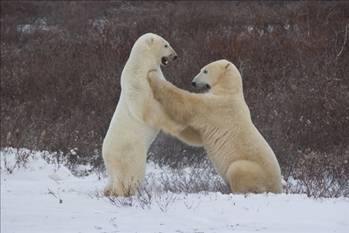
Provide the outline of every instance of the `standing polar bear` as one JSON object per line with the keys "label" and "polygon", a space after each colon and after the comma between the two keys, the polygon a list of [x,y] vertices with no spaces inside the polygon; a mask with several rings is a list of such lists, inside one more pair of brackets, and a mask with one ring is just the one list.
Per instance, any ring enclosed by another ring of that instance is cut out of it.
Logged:
{"label": "standing polar bear", "polygon": [[192,85],[199,87],[206,87],[211,90],[207,93],[195,94],[179,89],[170,83],[161,78],[161,73],[154,71],[149,72],[149,81],[153,91],[154,96],[161,104],[164,110],[176,121],[180,124],[189,126],[196,130],[201,137],[203,145],[218,172],[229,186],[232,192],[238,193],[257,192],[270,192],[279,193],[282,191],[280,167],[272,149],[254,125],[251,119],[249,108],[245,102],[243,94],[242,81],[239,71],[232,63],[226,60],[219,60],[205,66],[201,71],[193,80]]}
{"label": "standing polar bear", "polygon": [[[147,78],[149,70],[153,69],[157,69],[159,78],[164,79],[160,69],[160,65],[167,65],[170,60],[176,59],[177,55],[166,40],[159,36],[148,32],[136,40],[121,76],[121,94],[115,112],[113,116],[108,130],[103,142],[102,153],[109,179],[108,183],[104,191],[105,195],[127,196],[134,194],[139,183],[144,177],[145,172],[146,154],[152,142],[159,132],[159,123],[172,132],[181,131],[180,126],[173,122],[162,110],[158,102],[154,100]],[[183,131],[183,140],[186,141],[185,137],[194,138],[191,129]]]}

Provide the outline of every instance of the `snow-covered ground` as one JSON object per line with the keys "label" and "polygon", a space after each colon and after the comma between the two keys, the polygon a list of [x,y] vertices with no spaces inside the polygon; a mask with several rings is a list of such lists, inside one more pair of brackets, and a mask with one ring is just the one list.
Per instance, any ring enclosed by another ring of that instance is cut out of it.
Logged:
{"label": "snow-covered ground", "polygon": [[223,194],[218,192],[180,193],[168,192],[159,180],[163,179],[165,173],[167,177],[175,177],[171,182],[177,182],[179,178],[191,174],[189,168],[179,172],[169,168],[161,168],[151,163],[147,165],[146,184],[142,194],[132,198],[119,198],[109,199],[100,194],[107,179],[96,173],[79,177],[73,175],[66,167],[52,163],[47,163],[43,157],[49,157],[48,153],[29,153],[25,163],[16,163],[16,151],[4,148],[1,152],[1,233],[37,233],[72,232],[76,233],[103,232],[111,232],[166,233],[170,232],[177,233],[196,233],[203,232],[207,233],[242,232],[307,232],[330,232],[345,233],[349,232],[349,198],[323,199],[313,199],[300,194],[275,194],[244,195]]}

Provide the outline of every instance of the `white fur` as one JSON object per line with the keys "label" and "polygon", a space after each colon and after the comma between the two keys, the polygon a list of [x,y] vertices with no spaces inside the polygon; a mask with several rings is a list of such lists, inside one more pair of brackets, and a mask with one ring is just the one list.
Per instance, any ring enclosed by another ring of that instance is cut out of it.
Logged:
{"label": "white fur", "polygon": [[[233,63],[223,59],[211,63],[205,66],[193,80],[196,86],[207,86],[211,87],[210,92],[197,94],[182,90],[176,87],[167,81],[159,79],[156,72],[149,72],[149,80],[155,97],[162,105],[164,110],[174,119],[179,123],[192,128],[191,134],[202,140],[202,144],[206,150],[208,155],[216,169],[230,187],[231,191],[235,193],[259,192],[270,192],[279,193],[282,191],[280,166],[274,153],[264,138],[255,126],[252,121],[249,109],[244,99],[242,81],[240,73]],[[190,138],[187,138],[186,142],[191,142]]]}
{"label": "white fur", "polygon": [[[105,189],[105,194],[109,195],[126,196],[134,194],[139,183],[143,180],[145,172],[146,154],[149,148],[159,131],[155,123],[152,126],[152,121],[157,122],[156,117],[164,117],[161,113],[159,105],[154,99],[146,77],[150,69],[157,69],[160,73],[160,77],[164,79],[160,69],[161,57],[175,54],[173,50],[169,45],[165,48],[163,44],[169,44],[163,38],[151,33],[147,33],[139,38],[135,43],[132,49],[128,60],[123,70],[121,77],[121,92],[119,100],[103,143],[102,152],[107,172],[109,176],[109,181]],[[147,117],[151,114],[155,115],[149,121]]]}

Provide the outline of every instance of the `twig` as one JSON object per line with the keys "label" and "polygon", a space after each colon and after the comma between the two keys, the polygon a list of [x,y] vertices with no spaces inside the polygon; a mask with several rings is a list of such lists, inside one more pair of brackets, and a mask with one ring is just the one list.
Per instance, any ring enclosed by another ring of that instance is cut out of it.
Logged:
{"label": "twig", "polygon": [[49,190],[48,194],[50,194],[54,196],[54,197],[58,199],[60,204],[63,203],[63,200],[56,195],[53,191],[48,188],[48,192]]}
{"label": "twig", "polygon": [[342,53],[347,42],[348,27],[348,24],[346,24],[345,30],[345,34],[343,43],[341,49],[337,55],[337,57],[341,56]]}

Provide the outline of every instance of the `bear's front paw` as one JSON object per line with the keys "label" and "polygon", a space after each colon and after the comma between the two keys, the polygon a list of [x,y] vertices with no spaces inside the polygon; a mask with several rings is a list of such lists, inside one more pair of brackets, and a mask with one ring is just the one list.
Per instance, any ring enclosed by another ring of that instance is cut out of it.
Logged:
{"label": "bear's front paw", "polygon": [[148,73],[156,72],[159,71],[155,68],[151,69],[150,69]]}
{"label": "bear's front paw", "polygon": [[149,69],[148,75],[148,79],[153,79],[158,78],[159,74],[158,75],[158,70],[156,69],[151,69],[150,71]]}
{"label": "bear's front paw", "polygon": [[158,74],[157,70],[154,71],[150,70],[148,74],[148,81],[151,87],[155,87],[156,88],[158,84],[159,79],[158,78]]}

